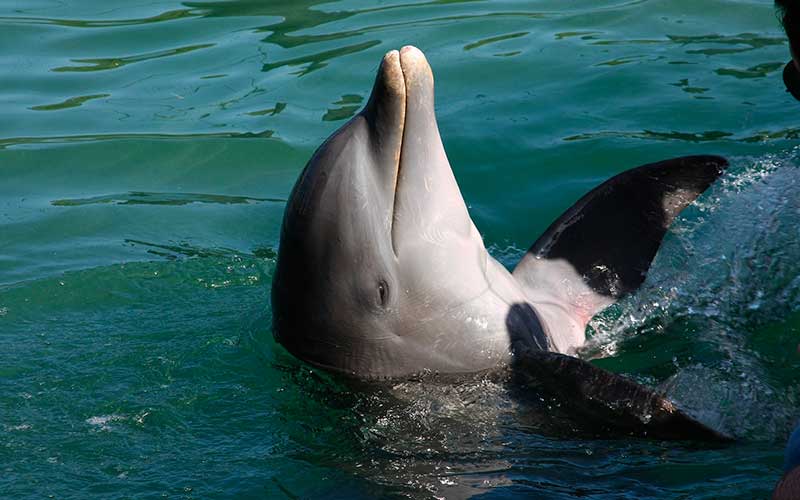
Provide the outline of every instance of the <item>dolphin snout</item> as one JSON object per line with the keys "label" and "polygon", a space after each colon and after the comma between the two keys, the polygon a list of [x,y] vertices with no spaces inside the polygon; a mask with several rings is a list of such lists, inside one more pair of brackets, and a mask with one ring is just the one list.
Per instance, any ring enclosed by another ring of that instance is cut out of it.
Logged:
{"label": "dolphin snout", "polygon": [[[383,143],[394,143],[397,139],[402,137],[409,105],[417,108],[424,106],[433,107],[433,73],[424,54],[418,48],[409,45],[397,50],[391,50],[383,57],[369,101],[364,113],[374,129],[384,138]],[[395,140],[385,140],[390,137]]]}
{"label": "dolphin snout", "polygon": [[381,63],[379,71],[378,79],[383,81],[386,92],[385,98],[394,98],[405,99],[405,85],[401,63],[400,52],[397,50],[392,50],[385,54]]}
{"label": "dolphin snout", "polygon": [[[387,219],[392,227],[396,195],[399,185],[404,140],[412,138],[412,143],[418,144],[429,132],[431,125],[435,126],[435,117],[433,113],[433,78],[432,71],[423,53],[414,46],[405,46],[398,50],[392,50],[385,54],[380,64],[370,98],[362,114],[369,126],[372,152],[376,168],[374,173],[377,177],[379,189],[388,203]],[[411,125],[408,117],[413,115],[417,117]]]}
{"label": "dolphin snout", "polygon": [[419,91],[426,93],[431,93],[433,84],[433,74],[430,66],[423,52],[413,46],[408,45],[403,47],[399,52],[400,60],[400,64],[404,78],[407,97],[416,97],[412,95]]}
{"label": "dolphin snout", "polygon": [[426,87],[433,84],[433,76],[431,68],[423,52],[414,46],[406,45],[399,50],[391,50],[384,55],[378,74],[378,84],[373,91],[373,98],[376,90],[382,90],[377,97],[381,99],[398,100],[404,101],[415,87]]}

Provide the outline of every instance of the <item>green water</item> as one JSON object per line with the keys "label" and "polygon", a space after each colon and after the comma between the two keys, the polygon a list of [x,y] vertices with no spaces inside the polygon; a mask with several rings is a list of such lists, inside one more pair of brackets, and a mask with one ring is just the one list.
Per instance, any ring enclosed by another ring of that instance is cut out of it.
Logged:
{"label": "green water", "polygon": [[[783,442],[798,415],[800,304],[800,171],[796,167],[799,105],[784,91],[780,75],[788,50],[768,0],[558,1],[223,1],[219,2],[0,0],[0,442],[0,498],[365,498],[380,497],[597,498],[766,498],[780,473]],[[473,218],[492,253],[510,266],[550,222],[587,190],[626,167],[683,154],[714,153],[731,157],[731,172],[674,225],[643,289],[597,319],[586,355],[599,364],[661,388],[704,420],[741,439],[725,448],[627,439],[593,439],[545,434],[501,384],[487,380],[429,386],[413,381],[378,390],[354,390],[296,361],[271,339],[269,296],[284,202],[300,169],[318,144],[365,103],[381,55],[410,42],[425,51],[436,75],[438,116],[443,140]]]}

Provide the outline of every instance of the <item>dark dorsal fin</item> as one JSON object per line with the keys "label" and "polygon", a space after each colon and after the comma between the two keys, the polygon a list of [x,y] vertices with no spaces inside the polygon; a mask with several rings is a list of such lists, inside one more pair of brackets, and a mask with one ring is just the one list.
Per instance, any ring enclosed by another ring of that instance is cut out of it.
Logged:
{"label": "dark dorsal fin", "polygon": [[512,368],[515,382],[526,387],[531,386],[555,397],[568,411],[581,417],[584,426],[605,432],[609,431],[659,439],[695,440],[723,442],[733,441],[732,438],[702,423],[681,410],[662,395],[623,376],[609,372],[577,358],[556,353],[536,350],[524,350],[516,352]]}
{"label": "dark dorsal fin", "polygon": [[552,224],[532,246],[514,271],[515,277],[522,279],[530,266],[540,265],[536,261],[562,259],[571,265],[595,293],[616,299],[638,288],[643,281],[666,231],[678,213],[690,204],[720,176],[729,163],[724,158],[716,156],[687,156],[645,165],[628,170],[608,180],[585,195]]}

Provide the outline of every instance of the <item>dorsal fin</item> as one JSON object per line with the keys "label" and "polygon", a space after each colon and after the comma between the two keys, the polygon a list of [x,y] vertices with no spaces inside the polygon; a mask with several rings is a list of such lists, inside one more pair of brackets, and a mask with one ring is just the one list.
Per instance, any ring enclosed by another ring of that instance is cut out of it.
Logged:
{"label": "dorsal fin", "polygon": [[[678,213],[691,203],[720,176],[729,163],[724,158],[716,156],[687,156],[636,167],[613,177],[585,195],[552,224],[532,246],[514,270],[513,275],[533,296],[532,301],[559,303],[559,309],[570,308],[575,329],[582,330],[594,314],[640,286],[667,230]],[[571,348],[576,342],[569,342]]]}

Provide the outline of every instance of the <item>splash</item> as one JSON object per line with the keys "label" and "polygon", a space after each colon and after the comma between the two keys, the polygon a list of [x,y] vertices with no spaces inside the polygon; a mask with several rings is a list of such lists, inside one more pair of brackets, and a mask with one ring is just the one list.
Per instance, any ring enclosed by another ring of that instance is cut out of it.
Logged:
{"label": "splash", "polygon": [[783,352],[794,352],[797,345],[797,322],[789,318],[800,309],[800,195],[800,170],[795,152],[734,160],[730,173],[697,203],[686,210],[668,233],[642,290],[598,315],[590,324],[593,335],[581,355],[591,358],[619,357],[624,362],[604,360],[600,363],[636,366],[636,375],[662,384],[661,388],[671,397],[714,426],[738,436],[757,439],[781,439],[796,417],[795,404],[798,397],[795,377],[786,374],[781,363],[800,364],[800,358],[775,359],[775,345],[783,344]]}

